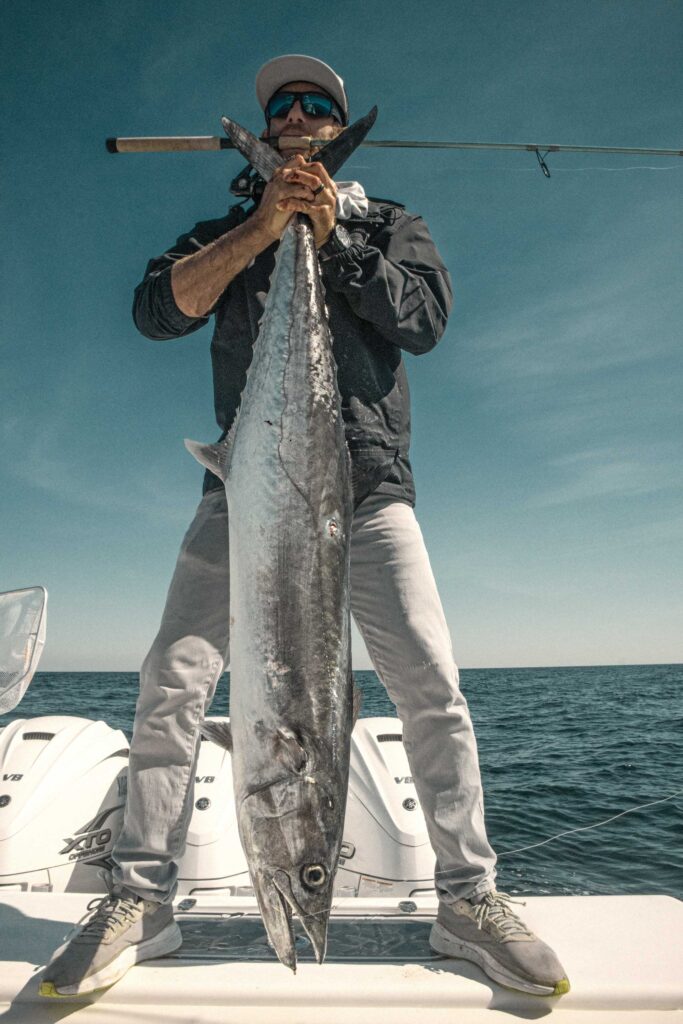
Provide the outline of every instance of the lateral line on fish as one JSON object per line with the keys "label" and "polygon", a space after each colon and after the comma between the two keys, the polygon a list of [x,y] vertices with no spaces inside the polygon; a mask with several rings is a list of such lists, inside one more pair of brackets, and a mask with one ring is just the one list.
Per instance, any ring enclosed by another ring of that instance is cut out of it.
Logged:
{"label": "lateral line on fish", "polygon": [[[278,455],[279,461],[285,475],[293,487],[302,498],[311,518],[312,526],[316,526],[316,516],[310,496],[306,495],[301,487],[292,476],[287,467],[282,449],[284,443],[283,424],[287,408],[291,403],[291,398],[286,384],[290,362],[293,357],[293,346],[289,345],[284,367],[283,380],[284,405],[280,425],[280,437],[278,445]],[[294,233],[299,226],[312,236],[312,228],[304,222],[303,215],[296,213],[293,227]],[[318,268],[318,278],[320,273]]]}
{"label": "lateral line on fish", "polygon": [[293,784],[302,781],[309,781],[309,778],[299,773],[293,772],[292,773],[277,779],[266,782],[254,789],[246,792],[243,799],[245,800],[264,791],[283,784]]}
{"label": "lateral line on fish", "polygon": [[[293,488],[301,497],[311,522],[312,527],[317,530],[318,526],[317,515],[311,497],[307,495],[291,474],[287,466],[285,457],[282,448],[284,441],[283,424],[286,417],[286,411],[292,400],[286,383],[288,376],[287,372],[294,355],[293,346],[289,345],[287,352],[283,375],[283,383],[284,405],[280,422],[278,449],[278,459],[285,476]],[[334,665],[335,659],[328,657],[330,653],[324,635],[322,639],[324,655],[328,665]],[[301,214],[295,214],[296,223],[312,234],[312,230],[302,219]],[[321,580],[317,578],[319,593],[318,607],[322,607],[322,591]],[[315,690],[310,690],[310,697],[315,698]]]}

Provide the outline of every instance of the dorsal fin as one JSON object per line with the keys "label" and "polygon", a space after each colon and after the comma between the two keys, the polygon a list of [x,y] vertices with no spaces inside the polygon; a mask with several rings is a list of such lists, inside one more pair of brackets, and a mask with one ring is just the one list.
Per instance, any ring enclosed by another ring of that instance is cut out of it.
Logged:
{"label": "dorsal fin", "polygon": [[352,712],[354,726],[360,716],[363,700],[363,692],[354,682],[353,687],[352,704],[353,708]]}
{"label": "dorsal fin", "polygon": [[200,733],[205,739],[213,741],[218,745],[231,752],[233,748],[233,743],[230,723],[221,721],[209,721],[205,720],[200,724],[199,729]]}

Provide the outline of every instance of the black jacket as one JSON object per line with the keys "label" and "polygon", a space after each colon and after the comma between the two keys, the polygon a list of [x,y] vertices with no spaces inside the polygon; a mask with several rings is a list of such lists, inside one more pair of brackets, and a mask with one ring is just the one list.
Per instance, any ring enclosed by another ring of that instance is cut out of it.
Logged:
{"label": "black jacket", "polygon": [[[410,409],[408,383],[401,350],[419,355],[430,350],[443,334],[452,300],[451,281],[422,219],[390,201],[372,200],[366,217],[344,221],[353,243],[345,252],[321,262],[348,443],[356,479],[364,478],[356,502],[375,488],[413,505],[415,494],[408,454],[410,439]],[[225,436],[237,412],[274,265],[275,243],[232,281],[214,306],[215,326],[211,348],[216,418]],[[239,206],[233,206],[225,217],[198,223],[191,232],[180,237],[172,249],[149,262],[144,278],[135,291],[133,314],[137,328],[150,339],[164,339],[185,336],[202,327],[210,317],[190,318],[181,312],[174,301],[170,279],[173,262],[205,246],[250,216]],[[222,484],[212,474],[207,473],[204,491]]]}

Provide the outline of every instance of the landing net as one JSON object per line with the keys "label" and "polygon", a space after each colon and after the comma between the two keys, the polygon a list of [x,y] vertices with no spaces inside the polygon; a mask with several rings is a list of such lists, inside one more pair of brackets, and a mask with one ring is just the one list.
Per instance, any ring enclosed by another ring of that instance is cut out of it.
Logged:
{"label": "landing net", "polygon": [[0,715],[13,710],[20,702],[36,670],[45,643],[47,590],[39,586],[7,592],[0,593]]}

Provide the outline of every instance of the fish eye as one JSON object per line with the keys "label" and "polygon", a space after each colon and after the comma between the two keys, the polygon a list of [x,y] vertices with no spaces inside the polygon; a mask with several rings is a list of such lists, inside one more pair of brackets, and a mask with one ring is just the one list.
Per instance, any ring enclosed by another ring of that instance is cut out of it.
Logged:
{"label": "fish eye", "polygon": [[314,890],[320,889],[327,882],[327,870],[323,865],[317,864],[305,865],[301,870],[301,880],[305,887]]}

